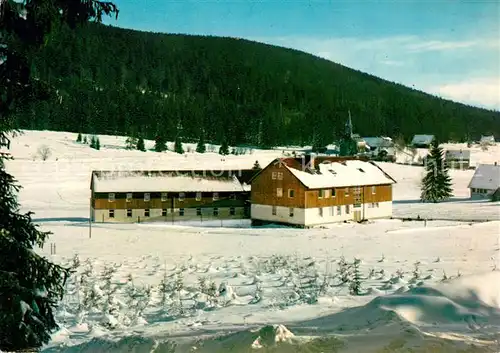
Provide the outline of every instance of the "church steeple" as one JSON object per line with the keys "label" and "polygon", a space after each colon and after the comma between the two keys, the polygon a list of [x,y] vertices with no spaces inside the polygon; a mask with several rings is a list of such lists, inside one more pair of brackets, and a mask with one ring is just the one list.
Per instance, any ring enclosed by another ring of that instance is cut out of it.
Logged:
{"label": "church steeple", "polygon": [[346,137],[351,138],[353,137],[353,127],[350,110],[348,112],[348,121],[346,122],[345,129],[345,133]]}

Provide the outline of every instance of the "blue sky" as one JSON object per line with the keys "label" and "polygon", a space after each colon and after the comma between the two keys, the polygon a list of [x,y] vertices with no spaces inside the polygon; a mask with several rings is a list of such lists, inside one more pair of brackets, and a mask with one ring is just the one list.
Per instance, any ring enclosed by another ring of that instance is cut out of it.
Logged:
{"label": "blue sky", "polygon": [[302,50],[377,76],[458,101],[500,110],[500,1],[494,0],[471,1],[457,0],[387,0],[383,1],[355,0],[320,1],[276,0],[190,1],[186,0],[115,0],[120,10],[118,21],[106,19],[106,23],[122,27],[158,32],[215,35],[244,38]]}

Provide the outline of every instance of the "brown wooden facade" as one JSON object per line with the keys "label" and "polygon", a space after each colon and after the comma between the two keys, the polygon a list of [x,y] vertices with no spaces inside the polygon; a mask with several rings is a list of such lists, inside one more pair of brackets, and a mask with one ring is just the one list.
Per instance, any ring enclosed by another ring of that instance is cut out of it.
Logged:
{"label": "brown wooden facade", "polygon": [[[372,203],[392,201],[392,184],[385,185],[351,186],[317,189],[308,189],[289,169],[285,167],[285,163],[272,163],[254,178],[252,182],[251,203],[256,204],[278,206],[294,208],[312,208],[345,205],[353,205],[360,201],[363,203]],[[282,197],[278,196],[278,188],[282,189]],[[290,197],[291,191],[293,189],[293,197]],[[324,196],[320,197],[321,192]],[[277,173],[281,173],[282,177]]]}
{"label": "brown wooden facade", "polygon": [[213,193],[205,192],[201,193],[201,199],[197,200],[197,192],[185,192],[182,201],[178,192],[170,193],[166,193],[166,198],[162,198],[162,192],[155,192],[149,193],[150,197],[150,201],[145,201],[144,193],[140,193],[134,192],[131,199],[127,200],[127,193],[114,193],[114,201],[110,201],[109,196],[110,193],[94,193],[91,202],[93,209],[171,209],[186,208],[209,207],[244,207],[249,197],[249,192],[219,192],[217,199],[214,200]]}

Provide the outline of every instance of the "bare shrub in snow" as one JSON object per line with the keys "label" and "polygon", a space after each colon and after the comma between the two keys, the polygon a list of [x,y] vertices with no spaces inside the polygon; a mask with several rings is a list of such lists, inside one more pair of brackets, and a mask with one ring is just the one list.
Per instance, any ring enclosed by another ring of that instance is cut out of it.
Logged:
{"label": "bare shrub in snow", "polygon": [[421,277],[421,272],[419,266],[420,266],[420,262],[417,261],[414,265],[414,269],[412,273],[412,277],[410,281],[412,283],[416,283]]}
{"label": "bare shrub in snow", "polygon": [[50,157],[52,153],[50,147],[46,145],[42,145],[38,147],[37,151],[37,155],[42,161],[46,161]]}

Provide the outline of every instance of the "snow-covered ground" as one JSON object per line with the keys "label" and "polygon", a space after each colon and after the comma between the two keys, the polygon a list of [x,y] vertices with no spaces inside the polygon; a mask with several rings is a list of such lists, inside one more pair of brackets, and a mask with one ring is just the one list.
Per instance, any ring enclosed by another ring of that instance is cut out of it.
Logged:
{"label": "snow-covered ground", "polygon": [[[16,159],[8,162],[7,168],[24,185],[19,197],[24,210],[32,210],[42,229],[54,232],[49,241],[40,252],[57,262],[76,265],[76,274],[67,284],[67,293],[56,316],[61,326],[46,351],[63,351],[130,351],[132,345],[143,351],[169,352],[165,341],[177,341],[177,352],[211,352],[244,352],[265,344],[266,337],[308,345],[311,352],[388,352],[439,346],[458,352],[466,342],[498,350],[500,327],[500,273],[493,270],[500,265],[500,203],[469,201],[467,185],[474,171],[452,171],[455,197],[452,201],[435,205],[419,203],[419,182],[424,168],[387,163],[380,164],[398,182],[394,187],[394,215],[398,217],[420,217],[440,220],[424,222],[405,222],[398,220],[380,220],[363,224],[344,223],[307,230],[272,227],[251,228],[247,221],[227,222],[222,229],[219,224],[93,224],[90,238],[88,225],[90,171],[96,169],[251,168],[257,159],[262,166],[282,155],[282,151],[248,150],[245,155],[220,157],[217,153],[179,155],[172,152],[159,153],[124,150],[124,137],[100,136],[101,150],[97,151],[75,142],[76,134],[28,131],[13,140],[11,152]],[[485,151],[473,151],[475,161],[491,163],[500,157],[499,145]],[[36,157],[38,147],[44,144],[53,152],[45,162]],[[222,333],[227,334],[223,339],[198,341],[203,338]],[[358,278],[361,284],[358,295],[351,295],[351,291]],[[357,277],[352,266],[355,259],[360,259]],[[477,219],[491,220],[483,223],[468,223]],[[154,142],[146,141],[146,148],[152,148]]]}

